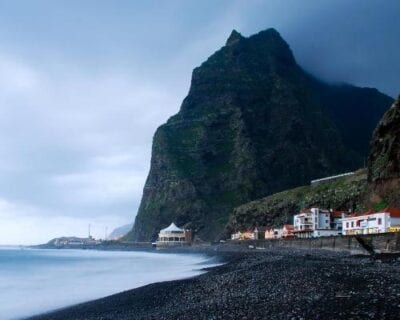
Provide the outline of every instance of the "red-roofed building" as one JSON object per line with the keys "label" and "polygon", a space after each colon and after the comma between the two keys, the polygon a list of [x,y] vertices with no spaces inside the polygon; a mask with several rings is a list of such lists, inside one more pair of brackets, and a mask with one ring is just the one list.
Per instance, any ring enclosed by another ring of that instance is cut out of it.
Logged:
{"label": "red-roofed building", "polygon": [[344,235],[365,234],[383,233],[393,231],[397,231],[400,227],[400,210],[395,208],[386,208],[378,212],[374,212],[371,210],[365,213],[356,213],[343,217],[342,222]]}
{"label": "red-roofed building", "polygon": [[285,238],[289,238],[294,237],[293,230],[294,232],[294,226],[291,224],[286,224],[283,226],[282,237]]}

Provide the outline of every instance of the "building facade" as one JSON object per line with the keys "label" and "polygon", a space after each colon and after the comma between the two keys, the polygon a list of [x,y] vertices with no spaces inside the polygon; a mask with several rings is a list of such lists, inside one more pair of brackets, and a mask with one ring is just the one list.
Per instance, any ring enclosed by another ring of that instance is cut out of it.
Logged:
{"label": "building facade", "polygon": [[294,232],[293,234],[294,228],[295,227],[291,224],[285,224],[282,229],[282,238],[290,238],[294,237]]}
{"label": "building facade", "polygon": [[400,210],[391,208],[387,208],[379,212],[369,212],[360,214],[356,213],[342,217],[343,235],[370,234],[390,232],[397,229],[400,225]]}
{"label": "building facade", "polygon": [[298,214],[294,216],[294,225],[293,233],[296,237],[301,238],[321,237],[326,236],[334,236],[340,234],[342,230],[336,229],[339,228],[339,224],[340,223],[336,222],[337,228],[331,228],[331,213],[330,211],[318,208],[312,208],[310,209],[304,209]]}

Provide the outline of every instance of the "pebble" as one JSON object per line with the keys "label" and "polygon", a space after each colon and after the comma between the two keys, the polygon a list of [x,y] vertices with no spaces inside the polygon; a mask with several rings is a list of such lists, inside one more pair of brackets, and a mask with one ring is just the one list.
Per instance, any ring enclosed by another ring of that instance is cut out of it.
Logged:
{"label": "pebble", "polygon": [[400,267],[398,263],[380,261],[379,268],[373,263],[360,263],[360,257],[353,257],[346,254],[328,251],[308,251],[286,248],[282,249],[273,248],[264,250],[252,250],[252,252],[214,252],[229,262],[195,278],[153,284],[101,299],[32,318],[36,320],[105,320],[158,319],[162,320],[225,319],[313,320],[320,319],[328,320],[345,319],[400,319],[399,304],[400,286],[394,284],[400,283]]}

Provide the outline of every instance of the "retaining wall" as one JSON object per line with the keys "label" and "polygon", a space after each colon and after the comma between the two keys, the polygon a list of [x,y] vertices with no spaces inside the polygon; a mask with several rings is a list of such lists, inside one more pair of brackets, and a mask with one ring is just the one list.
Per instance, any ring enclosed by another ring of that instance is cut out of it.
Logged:
{"label": "retaining wall", "polygon": [[[366,251],[359,243],[354,236],[333,236],[331,237],[325,237],[305,239],[283,239],[261,240],[229,241],[232,245],[253,246],[258,248],[287,247],[309,249],[324,249],[342,251],[348,251],[352,253],[366,253]],[[361,238],[369,245],[372,246],[376,253],[400,252],[400,232],[394,232],[390,233],[386,233],[365,235],[357,235]]]}

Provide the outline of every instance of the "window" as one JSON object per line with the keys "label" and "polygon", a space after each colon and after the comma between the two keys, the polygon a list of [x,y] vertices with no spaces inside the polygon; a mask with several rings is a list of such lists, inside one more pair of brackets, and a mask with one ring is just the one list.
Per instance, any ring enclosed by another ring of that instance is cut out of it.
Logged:
{"label": "window", "polygon": [[349,228],[349,222],[346,222],[346,228]]}
{"label": "window", "polygon": [[382,223],[382,218],[378,218],[378,225],[381,225]]}
{"label": "window", "polygon": [[352,220],[351,225],[351,227],[354,227],[354,222]]}
{"label": "window", "polygon": [[326,220],[325,223],[328,224],[329,222],[329,220]]}

